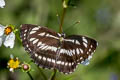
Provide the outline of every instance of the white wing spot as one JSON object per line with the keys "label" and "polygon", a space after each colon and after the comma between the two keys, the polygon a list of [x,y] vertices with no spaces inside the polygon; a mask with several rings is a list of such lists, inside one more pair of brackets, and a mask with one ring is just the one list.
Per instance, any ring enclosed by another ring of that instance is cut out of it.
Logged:
{"label": "white wing spot", "polygon": [[64,65],[64,62],[61,62],[62,65]]}
{"label": "white wing spot", "polygon": [[49,58],[46,59],[48,60],[46,61],[51,62],[51,59]]}
{"label": "white wing spot", "polygon": [[85,63],[83,62],[85,61],[81,61],[81,64]]}
{"label": "white wing spot", "polygon": [[39,30],[39,27],[36,27],[31,30]]}
{"label": "white wing spot", "polygon": [[32,34],[36,32],[37,31],[31,31],[30,34]]}
{"label": "white wing spot", "polygon": [[83,41],[86,43],[88,43],[87,39],[84,37],[82,37]]}
{"label": "white wing spot", "polygon": [[70,63],[73,65],[74,65],[74,62]]}
{"label": "white wing spot", "polygon": [[81,53],[83,53],[83,51],[84,50],[80,49]]}
{"label": "white wing spot", "polygon": [[35,40],[35,38],[30,38],[30,42],[31,41]]}
{"label": "white wing spot", "polygon": [[29,49],[28,47],[29,51],[31,51],[30,47]]}
{"label": "white wing spot", "polygon": [[45,32],[41,33],[37,35],[44,36],[45,34]]}
{"label": "white wing spot", "polygon": [[40,59],[43,57],[39,56],[37,57]]}
{"label": "white wing spot", "polygon": [[68,64],[68,62],[66,62],[65,65],[66,67]]}
{"label": "white wing spot", "polygon": [[60,53],[64,53],[64,49],[62,49],[61,48]]}
{"label": "white wing spot", "polygon": [[43,60],[46,61],[46,59],[47,58],[43,57]]}
{"label": "white wing spot", "polygon": [[51,46],[49,46],[45,49],[47,50],[51,50]]}
{"label": "white wing spot", "polygon": [[69,74],[70,74],[74,72],[69,72]]}
{"label": "white wing spot", "polygon": [[80,53],[78,47],[76,50],[77,54],[79,54]]}
{"label": "white wing spot", "polygon": [[56,52],[57,48],[53,46],[51,46],[51,50],[55,52]]}
{"label": "white wing spot", "polygon": [[79,60],[78,58],[77,63]]}
{"label": "white wing spot", "polygon": [[51,36],[49,35],[51,34],[46,34],[47,37]]}
{"label": "white wing spot", "polygon": [[46,34],[47,37],[56,38],[54,39],[59,39],[59,38],[49,34]]}
{"label": "white wing spot", "polygon": [[93,47],[91,44],[91,49]]}
{"label": "white wing spot", "polygon": [[45,44],[40,44],[42,45],[38,48],[41,48],[45,46]]}
{"label": "white wing spot", "polygon": [[88,58],[89,61],[92,57],[91,54]]}
{"label": "white wing spot", "polygon": [[83,42],[83,44],[87,49],[87,43]]}
{"label": "white wing spot", "polygon": [[25,46],[28,47],[28,44]]}
{"label": "white wing spot", "polygon": [[91,55],[95,54],[93,53],[92,51]]}
{"label": "white wing spot", "polygon": [[38,28],[41,28],[41,26],[38,26]]}
{"label": "white wing spot", "polygon": [[[53,46],[46,45],[41,42],[40,41],[37,45],[39,48],[43,50],[43,49],[48,50],[50,50],[56,52],[57,50],[57,48]],[[36,40],[32,41],[35,43],[38,41]],[[60,50],[60,52],[61,52],[61,51]]]}
{"label": "white wing spot", "polygon": [[67,75],[69,73],[63,73]]}
{"label": "white wing spot", "polygon": [[24,34],[24,38],[26,35],[27,34]]}
{"label": "white wing spot", "polygon": [[72,51],[75,56],[75,50],[73,49]]}
{"label": "white wing spot", "polygon": [[35,53],[35,57],[37,57],[39,55]]}
{"label": "white wing spot", "polygon": [[89,52],[86,53],[89,54]]}
{"label": "white wing spot", "polygon": [[90,53],[91,49],[91,47],[89,50]]}
{"label": "white wing spot", "polygon": [[37,46],[39,47],[42,43],[43,42],[38,42]]}
{"label": "white wing spot", "polygon": [[67,54],[70,56],[71,56],[69,50],[66,50]]}
{"label": "white wing spot", "polygon": [[74,72],[72,71],[70,72],[68,73],[70,74]]}
{"label": "white wing spot", "polygon": [[27,37],[24,37],[24,41],[26,38]]}
{"label": "white wing spot", "polygon": [[33,44],[37,43],[39,39],[37,39],[33,41]]}
{"label": "white wing spot", "polygon": [[45,45],[47,46],[42,47],[42,50],[44,50],[49,46]]}
{"label": "white wing spot", "polygon": [[58,61],[55,63],[60,64],[61,64],[61,61]]}
{"label": "white wing spot", "polygon": [[71,50],[67,50],[69,51],[69,55],[72,56],[72,54]]}
{"label": "white wing spot", "polygon": [[[64,41],[72,42],[74,45],[74,40],[68,39],[64,39]],[[77,40],[76,39],[76,41],[77,41]]]}
{"label": "white wing spot", "polygon": [[61,34],[59,33],[57,33],[60,38],[61,36]]}
{"label": "white wing spot", "polygon": [[55,61],[56,60],[52,59],[52,63],[55,63]]}
{"label": "white wing spot", "polygon": [[27,30],[23,31],[26,32],[27,32]]}
{"label": "white wing spot", "polygon": [[84,57],[80,57],[80,60],[84,59],[82,58]]}
{"label": "white wing spot", "polygon": [[76,44],[80,45],[80,42],[77,40],[76,39]]}
{"label": "white wing spot", "polygon": [[72,52],[72,50],[70,50],[71,57],[73,55]]}
{"label": "white wing spot", "polygon": [[69,63],[69,66],[73,65],[71,64],[73,63]]}

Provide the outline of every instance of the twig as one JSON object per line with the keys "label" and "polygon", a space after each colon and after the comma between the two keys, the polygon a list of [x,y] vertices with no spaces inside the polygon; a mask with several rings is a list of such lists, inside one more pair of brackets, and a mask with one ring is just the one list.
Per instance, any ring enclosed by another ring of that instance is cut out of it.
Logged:
{"label": "twig", "polygon": [[64,32],[63,31],[62,27],[63,27],[64,18],[66,10],[66,8],[63,8],[63,12],[62,13],[60,25],[59,30],[60,33]]}
{"label": "twig", "polygon": [[55,69],[54,68],[54,72],[50,78],[50,80],[57,80],[55,79],[57,70]]}
{"label": "twig", "polygon": [[34,80],[32,76],[29,71],[27,73],[31,80]]}

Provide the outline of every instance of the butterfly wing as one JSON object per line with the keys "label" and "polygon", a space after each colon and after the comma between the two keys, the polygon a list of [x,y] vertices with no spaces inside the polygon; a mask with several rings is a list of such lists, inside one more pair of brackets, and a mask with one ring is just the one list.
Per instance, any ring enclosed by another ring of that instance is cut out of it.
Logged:
{"label": "butterfly wing", "polygon": [[93,52],[95,52],[95,50],[98,44],[96,40],[95,42],[95,40],[84,36],[78,35],[73,35],[66,37],[64,42],[64,46],[63,44],[64,48],[72,50],[71,52],[73,53],[70,53],[69,51],[68,55],[71,55],[75,57],[73,57],[75,61],[77,64],[81,63],[86,65],[89,64],[84,62],[88,59],[89,60],[92,56]]}
{"label": "butterfly wing", "polygon": [[33,60],[33,62],[34,60],[36,64],[44,68],[54,68],[55,64],[56,55],[57,47],[59,47],[59,42],[58,38],[59,40],[57,33],[51,30],[49,30],[45,27],[41,27],[36,25],[27,24],[23,24],[22,26],[21,24],[20,33],[23,45],[25,49],[25,50],[29,52]]}
{"label": "butterfly wing", "polygon": [[68,73],[72,73],[75,69],[78,64],[82,64],[87,65],[89,64],[89,61],[92,57],[94,51],[95,53],[95,50],[97,46],[98,43],[93,39],[83,36],[79,35],[73,35],[66,37],[63,42],[62,45],[60,53],[62,53],[65,57],[66,55],[65,63],[66,63],[68,64],[64,65],[64,69],[61,71],[65,73],[67,72]]}
{"label": "butterfly wing", "polygon": [[54,68],[52,69],[57,69],[61,72],[66,73],[72,73],[75,69],[76,67],[79,63],[84,64],[89,64],[87,63],[91,57],[92,54],[96,48],[97,42],[94,40],[90,38],[82,36],[76,35],[72,35],[64,38],[62,42],[60,42],[61,34],[55,32],[45,27],[41,27],[36,25],[27,24],[23,24],[20,29],[20,33],[23,45],[26,51],[28,51],[30,53],[31,57],[35,63],[41,67],[46,68],[50,68],[48,69]]}

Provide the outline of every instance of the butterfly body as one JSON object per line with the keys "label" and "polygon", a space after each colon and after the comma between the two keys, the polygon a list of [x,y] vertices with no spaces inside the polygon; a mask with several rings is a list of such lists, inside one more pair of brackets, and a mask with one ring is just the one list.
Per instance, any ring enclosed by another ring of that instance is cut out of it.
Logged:
{"label": "butterfly body", "polygon": [[23,24],[20,29],[20,33],[23,45],[26,51],[28,51],[28,52],[35,63],[41,67],[46,68],[53,69],[57,69],[61,72],[68,74],[74,72],[75,69],[78,64],[83,64],[87,65],[92,57],[94,51],[95,51],[97,44],[98,43],[94,40],[90,38],[84,36],[78,35],[73,35],[67,36],[64,34],[57,33],[45,27],[43,27],[35,25],[29,24]]}

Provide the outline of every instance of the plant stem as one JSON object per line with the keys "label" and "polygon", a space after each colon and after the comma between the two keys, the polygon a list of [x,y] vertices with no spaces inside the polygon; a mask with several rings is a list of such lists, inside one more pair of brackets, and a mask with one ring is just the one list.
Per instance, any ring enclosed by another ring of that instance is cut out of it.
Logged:
{"label": "plant stem", "polygon": [[63,27],[64,18],[66,10],[66,8],[63,8],[63,10],[60,22],[59,33],[62,33],[63,31],[62,27]]}
{"label": "plant stem", "polygon": [[29,71],[27,73],[31,80],[34,80],[32,76]]}
{"label": "plant stem", "polygon": [[44,80],[48,80],[46,76],[41,69],[40,67],[39,70],[44,79]]}
{"label": "plant stem", "polygon": [[50,80],[55,80],[55,78],[57,70],[55,69],[54,68],[54,72],[51,77]]}
{"label": "plant stem", "polygon": [[[62,33],[63,32],[63,28],[62,30],[64,20],[66,9],[64,6],[63,9],[62,15],[60,20],[59,33]],[[55,69],[54,68],[54,73],[53,73],[51,78],[49,79],[51,80],[55,80],[55,78],[57,70]],[[61,1],[63,2],[64,0]]]}

